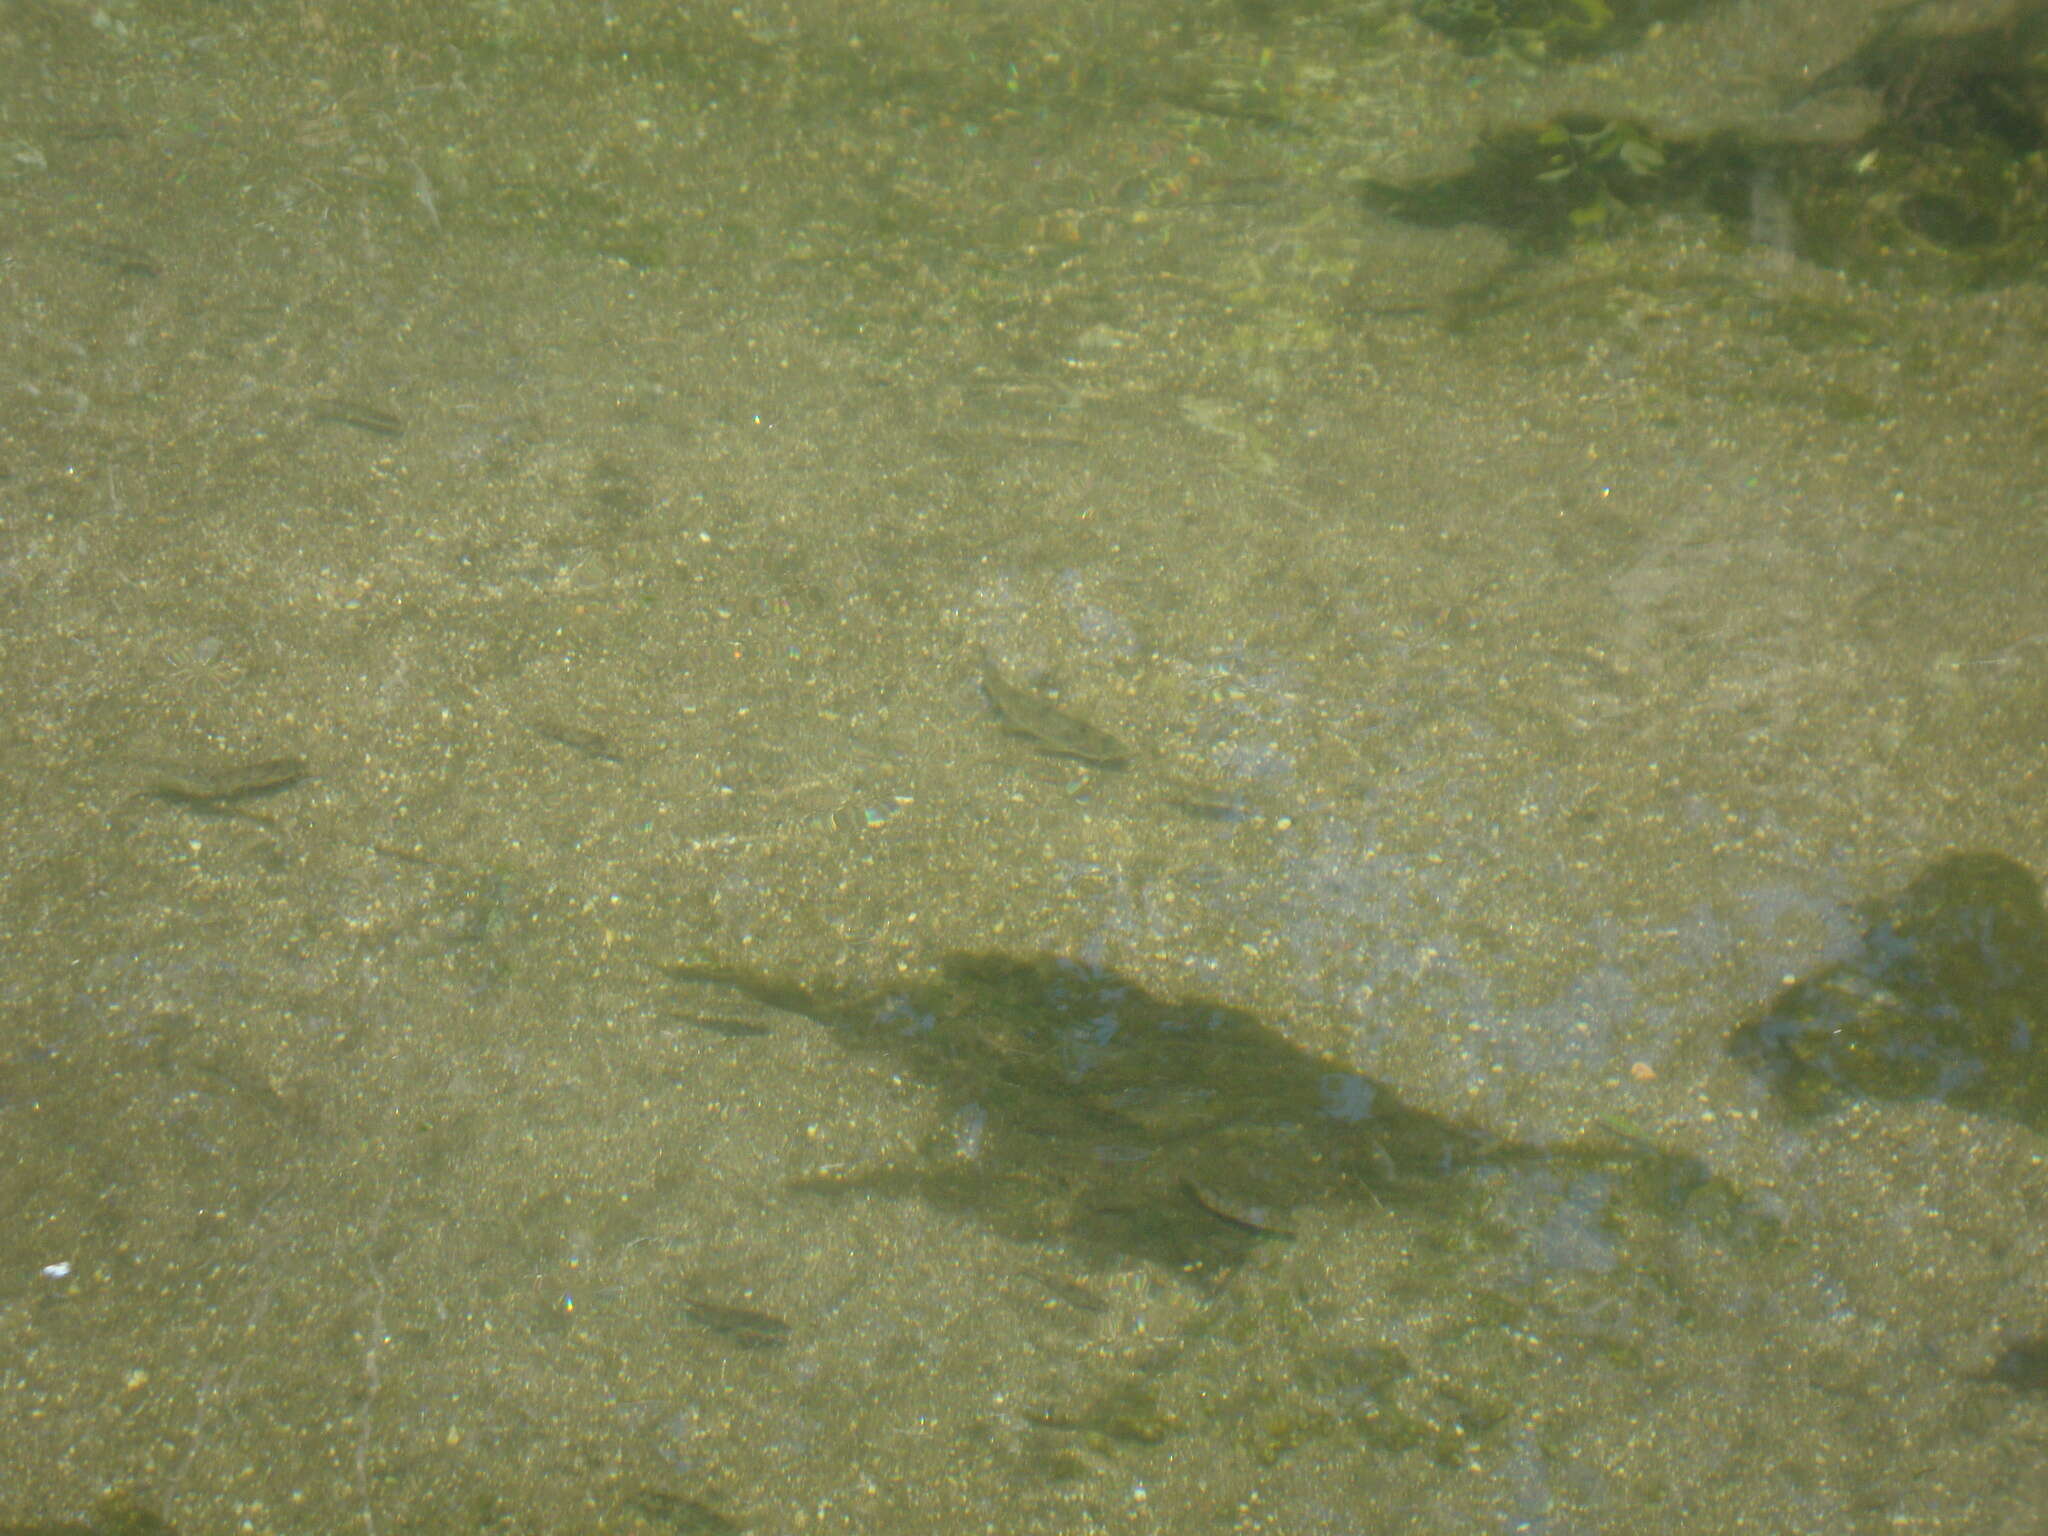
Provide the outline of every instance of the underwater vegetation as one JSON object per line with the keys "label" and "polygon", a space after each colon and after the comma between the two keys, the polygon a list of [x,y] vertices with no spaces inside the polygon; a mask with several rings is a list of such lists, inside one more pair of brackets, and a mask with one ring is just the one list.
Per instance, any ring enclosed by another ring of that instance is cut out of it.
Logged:
{"label": "underwater vegetation", "polygon": [[1848,60],[1823,76],[1816,89],[1856,84],[1879,94],[1879,119],[1863,136],[1833,154],[1821,145],[1796,158],[1787,179],[1798,223],[1800,254],[1820,263],[1857,270],[1904,265],[1973,285],[2007,282],[2039,272],[2048,257],[2048,5],[2034,0],[1986,27],[1958,34],[1917,33],[1902,23],[1915,7],[1904,7]]}
{"label": "underwater vegetation", "polygon": [[1630,211],[1685,203],[1731,213],[1748,207],[1750,183],[1761,165],[1755,153],[1730,134],[1695,143],[1663,138],[1642,122],[1590,113],[1566,113],[1538,124],[1505,126],[1483,133],[1466,171],[1405,185],[1370,181],[1362,190],[1369,205],[1407,222],[1431,228],[1480,222],[1506,231],[1531,250],[1555,249],[1574,239],[1606,232]]}
{"label": "underwater vegetation", "polygon": [[1403,1103],[1389,1087],[1339,1062],[1304,1050],[1249,1013],[1199,999],[1161,999],[1112,971],[1059,958],[954,954],[931,985],[867,997],[818,993],[793,983],[717,966],[664,966],[672,980],[721,986],[828,1027],[849,1050],[886,1054],[905,1073],[937,1089],[946,1118],[914,1162],[813,1175],[803,1188],[904,1194],[970,1213],[1011,1237],[1058,1242],[1095,1261],[1152,1261],[1195,1281],[1218,1281],[1264,1245],[1295,1239],[1294,1216],[1309,1206],[1350,1206],[1472,1230],[1481,1223],[1469,1176],[1514,1168],[1600,1174],[1616,1205],[1637,1213],[1728,1216],[1737,1202],[1701,1165],[1628,1136],[1543,1146],[1505,1139]]}
{"label": "underwater vegetation", "polygon": [[1878,96],[1877,121],[1854,139],[1843,141],[1773,140],[1728,129],[1698,139],[1664,135],[1646,123],[1593,111],[1566,113],[1537,124],[1501,126],[1482,135],[1468,170],[1410,183],[1370,181],[1361,189],[1368,206],[1428,228],[1477,222],[1501,229],[1530,251],[1614,233],[1628,213],[1659,209],[1712,215],[1743,239],[1791,251],[1816,263],[1858,272],[1897,271],[1968,286],[1998,285],[2036,273],[2048,262],[2048,2],[2033,0],[1988,26],[1966,33],[1928,33],[1906,26],[1913,6],[1894,13],[1877,34],[1803,95],[1859,86]]}
{"label": "underwater vegetation", "polygon": [[[1403,1260],[1402,1283],[1443,1299],[1434,1334],[1444,1342],[1515,1325],[1532,1303],[1488,1268],[1490,1257],[1524,1253],[1527,1263],[1595,1277],[1624,1306],[1660,1316],[1682,1302],[1703,1253],[1756,1264],[1783,1245],[1777,1218],[1695,1158],[1663,1150],[1620,1122],[1595,1135],[1543,1144],[1504,1136],[1406,1103],[1385,1083],[1297,1044],[1252,1013],[1199,997],[1165,997],[1101,966],[1053,957],[957,952],[928,981],[864,994],[703,962],[659,967],[689,991],[727,991],[820,1026],[838,1046],[932,1091],[931,1128],[910,1154],[799,1175],[790,1187],[826,1198],[908,1197],[1046,1251],[1029,1275],[1078,1318],[1101,1311],[1087,1273],[1146,1269],[1202,1293],[1198,1318],[1141,1371],[1095,1372],[1020,1408],[1048,1482],[1083,1478],[1105,1458],[1162,1444],[1204,1421],[1264,1466],[1319,1444],[1357,1446],[1463,1467],[1477,1442],[1515,1418],[1512,1393],[1435,1368],[1371,1329],[1308,1324],[1298,1302],[1255,1282],[1235,1290],[1236,1305],[1212,1312],[1205,1304],[1264,1256],[1332,1237],[1336,1223],[1363,1225]],[[739,1347],[770,1347],[723,1307],[700,1305],[692,1320],[734,1334]]]}
{"label": "underwater vegetation", "polygon": [[1852,1098],[1935,1101],[2009,1118],[2036,1130],[2048,1128],[2048,917],[2036,877],[2017,862],[1994,853],[1960,853],[1932,864],[1898,893],[1864,908],[1865,931],[1853,955],[1785,988],[1759,1019],[1741,1025],[1729,1039],[1729,1051],[1764,1074],[1788,1109],[1798,1115],[1819,1114]]}
{"label": "underwater vegetation", "polygon": [[1701,0],[1416,0],[1413,10],[1417,19],[1472,54],[1508,51],[1536,60],[1581,57],[1611,51],[1635,43],[1655,25],[1683,18],[1701,9]]}

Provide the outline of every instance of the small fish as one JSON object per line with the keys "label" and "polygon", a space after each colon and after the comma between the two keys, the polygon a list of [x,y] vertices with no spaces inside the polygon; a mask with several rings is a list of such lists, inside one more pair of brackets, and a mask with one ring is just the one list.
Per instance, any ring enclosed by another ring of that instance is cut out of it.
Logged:
{"label": "small fish", "polygon": [[732,1016],[685,1013],[675,1013],[668,1016],[675,1021],[727,1039],[752,1039],[766,1037],[773,1032],[768,1026],[751,1020]]}
{"label": "small fish", "polygon": [[1025,738],[1042,751],[1105,767],[1120,767],[1130,762],[1129,747],[1109,733],[1057,707],[1043,696],[1009,683],[985,658],[979,684],[1006,732]]}
{"label": "small fish", "polygon": [[531,722],[531,729],[540,737],[590,759],[616,765],[623,763],[623,757],[616,743],[601,731],[561,721],[552,717],[541,717]]}
{"label": "small fish", "polygon": [[1242,798],[1219,793],[1176,789],[1160,798],[1162,804],[1196,820],[1224,825],[1234,825],[1258,818],[1262,814]]}
{"label": "small fish", "polygon": [[116,121],[100,120],[54,125],[50,135],[60,142],[77,145],[114,141],[125,141],[131,136],[127,126]]}
{"label": "small fish", "polygon": [[[317,1117],[309,1105],[294,1102],[265,1078],[245,1065],[227,1057],[212,1057],[190,1062],[190,1069],[195,1077],[231,1095],[239,1102],[253,1106],[271,1117],[280,1126],[288,1130],[307,1132],[317,1129]],[[0,1527],[0,1536],[4,1536],[4,1527]]]}
{"label": "small fish", "polygon": [[246,800],[285,789],[301,781],[308,772],[305,761],[293,755],[213,768],[163,767],[152,772],[147,789],[159,798],[193,808],[228,809]]}
{"label": "small fish", "polygon": [[1099,1316],[1109,1312],[1109,1305],[1082,1283],[1048,1271],[1034,1269],[1023,1272],[1047,1291],[1055,1303],[1062,1303],[1086,1314]]}
{"label": "small fish", "polygon": [[832,1018],[821,1013],[819,1004],[806,989],[794,984],[780,982],[737,968],[683,962],[650,962],[656,970],[674,982],[729,988],[766,1007],[828,1025],[835,1023]]}
{"label": "small fish", "polygon": [[1228,1226],[1257,1236],[1278,1239],[1291,1239],[1295,1235],[1291,1230],[1277,1224],[1263,1207],[1234,1201],[1190,1179],[1181,1179],[1179,1188],[1194,1206],[1216,1220]]}
{"label": "small fish", "polygon": [[627,1494],[624,1501],[628,1509],[649,1521],[665,1526],[677,1536],[740,1536],[747,1528],[706,1503],[653,1488],[643,1488]]}
{"label": "small fish", "polygon": [[1266,804],[1256,797],[1241,791],[1218,789],[1179,778],[1169,777],[1162,784],[1158,802],[1193,819],[1224,825],[1235,825],[1250,821],[1264,821],[1284,832],[1295,824],[1291,815]]}
{"label": "small fish", "polygon": [[1131,1381],[1112,1386],[1076,1412],[1052,1410],[1024,1410],[1023,1417],[1028,1422],[1042,1429],[1078,1432],[1107,1441],[1135,1445],[1157,1445],[1181,1427],[1179,1419],[1159,1405],[1155,1391],[1139,1382]]}
{"label": "small fish", "polygon": [[687,1320],[745,1349],[758,1350],[780,1348],[788,1342],[792,1327],[785,1321],[765,1312],[713,1302],[699,1297],[684,1296],[681,1302],[681,1311]]}
{"label": "small fish", "polygon": [[82,260],[113,272],[119,276],[155,279],[161,275],[159,267],[147,252],[121,241],[80,239],[66,242],[69,249]]}
{"label": "small fish", "polygon": [[345,426],[376,436],[395,438],[402,436],[405,430],[405,422],[392,413],[372,405],[340,399],[327,399],[313,402],[308,410],[308,419],[316,423]]}

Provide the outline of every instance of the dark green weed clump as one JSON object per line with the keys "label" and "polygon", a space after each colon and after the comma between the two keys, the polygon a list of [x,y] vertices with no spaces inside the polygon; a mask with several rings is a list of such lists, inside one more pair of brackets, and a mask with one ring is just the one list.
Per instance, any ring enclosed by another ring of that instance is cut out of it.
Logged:
{"label": "dark green weed clump", "polygon": [[1732,130],[1693,139],[1667,135],[1642,121],[1592,112],[1569,112],[1536,124],[1503,126],[1483,134],[1467,170],[1411,183],[1368,182],[1362,190],[1370,206],[1425,227],[1478,222],[1504,230],[1525,250],[1540,251],[1611,235],[1648,211],[1689,212],[1713,217],[1740,239],[1788,251],[1819,264],[1864,273],[1904,271],[1929,280],[1982,287],[2037,275],[2048,262],[2048,4],[2034,2],[1975,32],[1938,35],[1911,30],[1897,14],[1868,42],[1819,80],[1816,91],[1861,87],[1877,96],[1878,119],[1855,139],[1832,143],[1768,139]]}
{"label": "dark green weed clump", "polygon": [[1848,1099],[1937,1099],[1961,1108],[2008,1117],[2038,1129],[2048,1125],[2048,918],[2039,884],[2030,871],[1999,854],[1955,854],[1930,866],[1897,894],[1864,907],[1866,930],[1856,953],[1784,988],[1763,1015],[1734,1032],[1729,1049],[1766,1076],[1791,1112],[1816,1115]]}
{"label": "dark green weed clump", "polygon": [[1535,60],[1574,58],[1609,52],[1635,43],[1654,27],[1699,10],[1699,0],[1416,0],[1414,16],[1470,53],[1510,52]]}

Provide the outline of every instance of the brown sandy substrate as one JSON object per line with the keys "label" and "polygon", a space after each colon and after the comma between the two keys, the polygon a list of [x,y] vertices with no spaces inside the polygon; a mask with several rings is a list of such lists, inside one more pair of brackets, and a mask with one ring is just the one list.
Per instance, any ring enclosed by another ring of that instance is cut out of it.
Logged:
{"label": "brown sandy substrate", "polygon": [[[1358,208],[1354,180],[1453,165],[1480,124],[1591,100],[1677,124],[1846,133],[1868,102],[1774,103],[1853,44],[1861,8],[1723,7],[1613,59],[1550,73],[1458,56],[1405,20],[1336,5],[1260,32],[1223,7],[472,7],[418,20],[371,8],[37,4],[0,10],[0,687],[0,1521],[76,1520],[117,1489],[186,1531],[632,1530],[923,1531],[2036,1530],[2045,1404],[1967,1382],[2008,1334],[2047,1329],[2042,1138],[1926,1106],[1788,1128],[1720,1053],[1725,1033],[1854,928],[1843,908],[1956,846],[2047,865],[2048,581],[2039,292],[1888,293],[1676,221],[1546,265],[1458,336],[1431,316],[1508,255],[1492,235],[1396,230]],[[789,1018],[746,1040],[689,1026],[650,960],[705,957],[868,991],[956,949],[1062,952],[1252,1010],[1443,1112],[1536,1139],[1620,1116],[1779,1210],[1789,1245],[1759,1258],[1674,1234],[1654,1265],[1611,1264],[1573,1191],[1463,1256],[1400,1222],[1316,1213],[1216,1295],[1145,1268],[1097,1272],[910,1201],[822,1202],[789,1179],[911,1154],[960,1110]],[[975,689],[982,651],[1136,748],[1121,772],[1040,757],[999,731]],[[308,778],[215,815],[149,795],[153,771],[303,755]],[[792,1332],[765,1350],[689,1325],[684,1293],[774,1313]],[[1256,72],[1300,130],[1194,108]],[[1058,1428],[1135,1389],[1155,1418]],[[1331,1372],[1391,1349],[1413,1367],[1397,1384]],[[1423,1444],[1363,1431],[1373,1393]],[[1237,822],[1190,817],[1189,794],[1242,800]],[[616,763],[550,737],[601,732]]]}

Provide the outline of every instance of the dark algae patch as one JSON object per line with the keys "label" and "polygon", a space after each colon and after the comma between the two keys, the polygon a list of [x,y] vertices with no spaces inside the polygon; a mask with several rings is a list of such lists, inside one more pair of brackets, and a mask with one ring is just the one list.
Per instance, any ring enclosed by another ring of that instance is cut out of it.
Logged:
{"label": "dark algae patch", "polygon": [[1848,1099],[1938,1100],[1959,1108],[2004,1116],[2036,1130],[2048,1128],[2048,922],[2039,882],[2027,868],[1999,854],[1976,852],[1946,856],[1915,877],[1900,893],[1865,905],[1863,937],[1852,955],[1784,988],[1761,1017],[1738,1028],[1728,1043],[1732,1053],[1768,1076],[1781,1100],[1796,1114],[1818,1114]]}
{"label": "dark algae patch", "polygon": [[2003,1349],[1987,1370],[1975,1374],[1971,1379],[2002,1385],[2021,1392],[2048,1392],[2048,1334],[2017,1341]]}
{"label": "dark algae patch", "polygon": [[821,1192],[891,1192],[970,1212],[1013,1238],[1060,1242],[1097,1261],[1149,1261],[1201,1281],[1223,1277],[1264,1246],[1296,1241],[1298,1212],[1325,1205],[1470,1226],[1478,1220],[1469,1176],[1519,1167],[1567,1177],[1598,1175],[1618,1203],[1662,1215],[1727,1201],[1726,1187],[1691,1160],[1625,1139],[1541,1146],[1502,1138],[1404,1103],[1392,1089],[1343,1063],[1302,1049],[1249,1013],[1207,1000],[1159,998],[1114,971],[1059,958],[957,953],[929,985],[871,996],[839,995],[723,967],[664,966],[669,977],[721,985],[829,1027],[848,1050],[881,1054],[938,1092],[943,1119],[915,1161],[815,1174],[799,1184]]}
{"label": "dark algae patch", "polygon": [[1416,0],[1413,9],[1416,19],[1453,41],[1463,52],[1478,54],[1507,51],[1532,60],[1563,59],[1608,53],[1639,41],[1652,27],[1683,18],[1703,8],[1696,0]]}
{"label": "dark algae patch", "polygon": [[2048,2],[2031,0],[1986,26],[1967,32],[1924,31],[1910,23],[1917,6],[1900,7],[1846,60],[1825,72],[1807,94],[1861,87],[1878,97],[1876,122],[1854,138],[1836,141],[1780,140],[1732,129],[1690,138],[1589,105],[1536,123],[1500,125],[1483,133],[1467,170],[1411,182],[1367,181],[1361,190],[1369,206],[1425,228],[1477,222],[1501,229],[1528,253],[1612,234],[1628,214],[1651,209],[1692,211],[1716,218],[1742,239],[1784,250],[1823,265],[1866,274],[1899,274],[1968,287],[2008,283],[2039,273],[2048,254]]}
{"label": "dark algae patch", "polygon": [[[960,952],[927,983],[872,992],[829,990],[727,968],[662,967],[671,980],[727,987],[825,1028],[844,1051],[885,1059],[892,1073],[932,1090],[932,1128],[911,1154],[799,1176],[793,1187],[827,1198],[912,1197],[1045,1251],[1023,1269],[1032,1296],[1048,1290],[1061,1333],[1091,1331],[1101,1310],[1090,1274],[1146,1268],[1194,1293],[1189,1323],[1160,1330],[1143,1357],[1033,1385],[1018,1398],[1029,1458],[1049,1485],[1086,1477],[1105,1461],[1140,1460],[1206,1428],[1264,1467],[1326,1445],[1359,1446],[1455,1468],[1518,1414],[1513,1393],[1474,1364],[1505,1331],[1540,1325],[1526,1275],[1558,1264],[1638,1318],[1683,1320],[1698,1263],[1769,1267],[1782,1247],[1774,1221],[1696,1159],[1669,1153],[1634,1132],[1538,1145],[1417,1108],[1349,1063],[1304,1049],[1249,1012],[1200,997],[1165,997],[1105,968],[1055,957]],[[1428,1297],[1432,1323],[1408,1350],[1313,1298],[1321,1248],[1351,1247],[1352,1228],[1388,1260],[1381,1282]]]}
{"label": "dark algae patch", "polygon": [[1431,228],[1478,222],[1499,228],[1531,250],[1551,250],[1578,238],[1608,233],[1633,210],[1690,203],[1732,213],[1748,211],[1750,178],[1760,173],[1756,155],[1728,135],[1695,142],[1665,137],[1643,121],[1576,110],[1532,125],[1504,125],[1483,133],[1467,170],[1408,184],[1374,181],[1362,187],[1368,205],[1413,224]]}
{"label": "dark algae patch", "polygon": [[[2048,1129],[2048,916],[2040,883],[2028,868],[1998,853],[1969,852],[1948,855],[1923,870],[1895,894],[1863,904],[1864,934],[1850,955],[1784,987],[1761,1016],[1737,1028],[1728,1041],[1730,1052],[1766,1077],[1789,1114],[1802,1119],[1821,1115],[1851,1100],[1940,1102],[1958,1109],[2008,1118],[2036,1132]],[[1961,1378],[2030,1394],[2048,1391],[2048,1334],[2009,1342],[1986,1369],[1964,1372]]]}
{"label": "dark algae patch", "polygon": [[1879,121],[1841,153],[1826,153],[1826,146],[1783,158],[1800,254],[1823,264],[1864,272],[1898,269],[1978,287],[2038,276],[2048,255],[2048,4],[2031,0],[1985,26],[1961,32],[1925,31],[1911,24],[1918,6],[1900,6],[1850,58],[1821,77],[1817,90],[1859,85],[1879,96]]}

